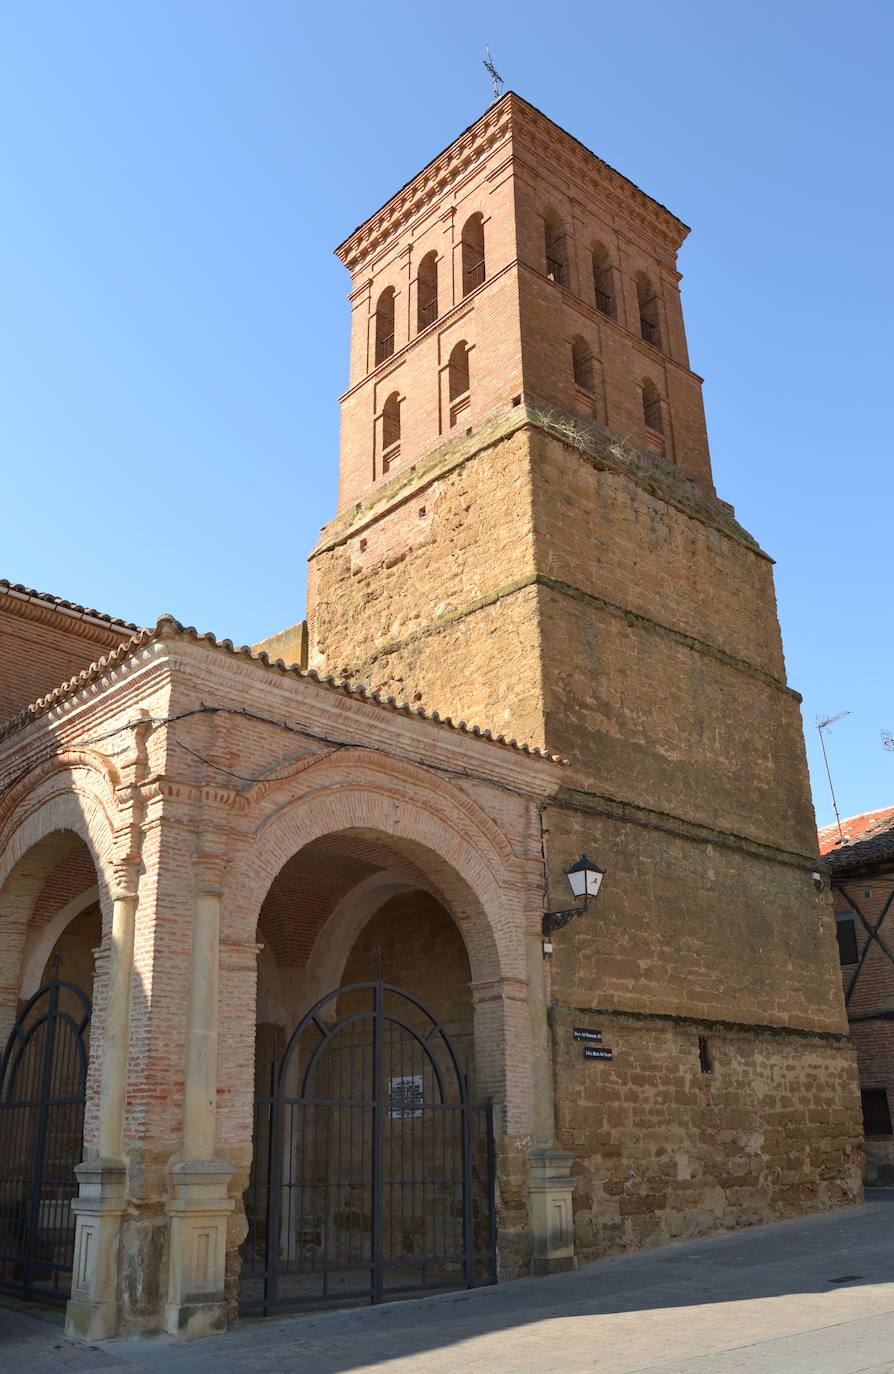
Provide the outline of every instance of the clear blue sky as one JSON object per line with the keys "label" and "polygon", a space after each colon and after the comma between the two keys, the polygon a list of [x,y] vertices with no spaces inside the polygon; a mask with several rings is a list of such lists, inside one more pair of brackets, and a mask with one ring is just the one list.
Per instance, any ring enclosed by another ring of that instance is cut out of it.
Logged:
{"label": "clear blue sky", "polygon": [[853,711],[831,734],[830,751],[843,812],[894,803],[894,755],[881,749],[880,728],[894,729],[890,616],[891,485],[892,211],[890,72],[894,11],[889,3],[640,3],[635,6],[496,4],[461,9],[413,4],[315,6],[277,0],[4,4],[0,46],[0,442],[3,576],[148,624],[164,610],[187,622],[249,643],[303,616],[306,553],[336,504],[337,396],[346,382],[348,278],[331,248],[484,109],[490,94],[480,57],[487,41],[508,83],[694,227],[680,258],[692,364],[703,376],[717,488],[777,561],[777,588],[791,683],[802,692],[819,821],[832,817],[813,726],[816,712]]}

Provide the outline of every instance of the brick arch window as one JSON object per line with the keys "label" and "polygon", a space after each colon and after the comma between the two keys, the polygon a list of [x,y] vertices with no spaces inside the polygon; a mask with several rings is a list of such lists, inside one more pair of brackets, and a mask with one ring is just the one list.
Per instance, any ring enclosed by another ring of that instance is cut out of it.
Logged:
{"label": "brick arch window", "polygon": [[544,216],[544,238],[546,265],[546,274],[549,280],[563,286],[568,286],[568,250],[567,233],[561,217],[553,210],[547,210]]}
{"label": "brick arch window", "polygon": [[382,413],[382,469],[383,473],[387,472],[400,453],[401,427],[401,404],[398,392],[392,392],[385,401]]}
{"label": "brick arch window", "polygon": [[664,426],[661,395],[654,381],[648,377],[642,380],[642,397],[645,426],[654,433],[660,435],[664,434]]}
{"label": "brick arch window", "polygon": [[448,394],[450,406],[450,425],[455,425],[460,415],[470,406],[470,381],[469,348],[465,340],[457,343],[451,351],[448,363]]}
{"label": "brick arch window", "polygon": [[425,256],[420,263],[417,275],[417,330],[422,331],[438,319],[438,276],[437,253],[433,251]]}
{"label": "brick arch window", "polygon": [[662,346],[657,294],[650,277],[644,271],[636,275],[636,284],[639,312],[641,338],[658,348]]}
{"label": "brick arch window", "polygon": [[601,242],[595,242],[591,248],[591,256],[595,304],[599,311],[610,318],[616,318],[616,306],[612,266],[607,247]]}
{"label": "brick arch window", "polygon": [[395,288],[387,287],[379,294],[375,314],[375,362],[378,364],[390,357],[394,353],[395,299]]}
{"label": "brick arch window", "polygon": [[594,367],[593,356],[590,346],[583,337],[578,335],[572,340],[572,365],[574,382],[579,389],[591,395],[595,392]]}
{"label": "brick arch window", "polygon": [[463,228],[461,238],[462,266],[462,295],[466,296],[486,280],[484,220],[481,213],[474,213],[466,222]]}

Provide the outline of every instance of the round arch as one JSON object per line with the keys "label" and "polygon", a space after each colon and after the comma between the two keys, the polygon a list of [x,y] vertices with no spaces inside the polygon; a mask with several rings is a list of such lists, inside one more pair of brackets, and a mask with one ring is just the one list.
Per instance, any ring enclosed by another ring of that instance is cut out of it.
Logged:
{"label": "round arch", "polygon": [[465,938],[475,981],[504,977],[526,980],[524,872],[509,843],[492,819],[457,787],[414,764],[371,758],[365,750],[346,750],[301,776],[304,782],[314,784],[298,795],[284,795],[275,783],[266,788],[264,800],[277,802],[258,822],[233,869],[227,895],[242,940],[253,940],[265,896],[285,863],[314,840],[350,832],[377,839],[406,858],[426,874],[435,892],[450,909]]}

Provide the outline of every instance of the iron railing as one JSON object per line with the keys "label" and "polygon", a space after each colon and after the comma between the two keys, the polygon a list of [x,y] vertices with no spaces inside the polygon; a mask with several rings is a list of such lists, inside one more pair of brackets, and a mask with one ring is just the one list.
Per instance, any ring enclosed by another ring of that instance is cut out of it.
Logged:
{"label": "iron railing", "polygon": [[394,333],[381,338],[377,338],[376,343],[375,355],[377,364],[382,362],[393,355],[394,351]]}
{"label": "iron railing", "polygon": [[547,255],[546,259],[547,275],[548,279],[559,285],[563,286],[567,285],[567,266],[558,260]]}
{"label": "iron railing", "polygon": [[[271,1071],[269,1090],[255,1102],[254,1158],[245,1207],[250,1230],[242,1251],[241,1306],[264,1315],[283,1309],[360,1301],[375,1303],[419,1290],[474,1287],[496,1282],[495,1162],[491,1105],[471,1102],[468,1079],[442,1027],[416,998],[380,981],[344,987],[320,1001],[297,1027],[281,1060]],[[323,1008],[338,1003],[337,1021],[329,1021]]]}
{"label": "iron railing", "polygon": [[70,1206],[78,1191],[74,1169],[81,1159],[88,1054],[86,1042],[92,1006],[83,991],[68,981],[55,979],[40,989],[26,1004],[18,1018],[0,1063],[0,1288],[11,1289],[27,1300],[35,1296],[63,1301],[70,1293],[76,1222]]}

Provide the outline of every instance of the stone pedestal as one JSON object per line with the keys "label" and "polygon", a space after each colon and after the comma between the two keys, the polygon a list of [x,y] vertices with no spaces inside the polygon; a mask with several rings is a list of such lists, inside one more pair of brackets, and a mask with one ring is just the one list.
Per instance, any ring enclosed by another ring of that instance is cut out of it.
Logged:
{"label": "stone pedestal", "polygon": [[225,1272],[227,1219],[235,1204],[226,1194],[233,1170],[230,1165],[216,1161],[186,1161],[171,1168],[172,1195],[165,1208],[170,1220],[168,1300],[165,1309],[165,1329],[170,1334],[186,1340],[226,1330]]}
{"label": "stone pedestal", "polygon": [[574,1269],[574,1252],[572,1201],[575,1182],[571,1175],[574,1156],[569,1152],[556,1147],[543,1146],[529,1150],[529,1204],[533,1251],[532,1269],[535,1274],[547,1274]]}
{"label": "stone pedestal", "polygon": [[119,1160],[99,1159],[78,1164],[75,1171],[79,1184],[79,1196],[70,1204],[76,1216],[76,1229],[71,1297],[67,1303],[65,1329],[68,1336],[91,1341],[107,1339],[118,1334],[120,1315],[117,1288],[117,1260],[121,1218],[126,1210],[126,1166]]}

